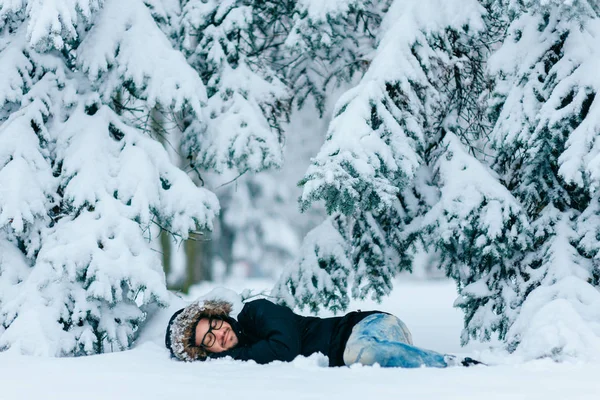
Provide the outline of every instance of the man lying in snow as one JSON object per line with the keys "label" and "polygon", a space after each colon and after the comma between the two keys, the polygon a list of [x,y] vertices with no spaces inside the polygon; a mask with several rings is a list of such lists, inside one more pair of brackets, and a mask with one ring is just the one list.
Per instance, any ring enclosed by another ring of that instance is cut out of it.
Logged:
{"label": "man lying in snow", "polygon": [[469,358],[458,360],[455,356],[445,355],[413,346],[411,334],[404,323],[395,316],[380,311],[352,312],[342,317],[321,318],[300,316],[287,307],[275,304],[265,299],[259,299],[245,303],[236,320],[230,316],[233,304],[223,300],[210,300],[195,302],[173,314],[168,324],[165,342],[173,357],[185,361],[203,360],[230,356],[236,360],[253,360],[261,365],[276,361],[291,361],[298,355],[308,356],[319,351],[329,357],[330,367],[356,364],[371,365],[376,363],[384,367],[446,367],[452,365],[472,365],[480,363]]}

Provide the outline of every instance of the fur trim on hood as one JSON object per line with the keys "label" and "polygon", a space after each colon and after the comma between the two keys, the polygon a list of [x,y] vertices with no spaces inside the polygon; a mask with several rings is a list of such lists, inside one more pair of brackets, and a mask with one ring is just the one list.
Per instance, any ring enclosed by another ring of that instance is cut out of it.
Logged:
{"label": "fur trim on hood", "polygon": [[195,302],[173,314],[167,328],[165,340],[165,345],[171,352],[172,356],[182,361],[206,360],[207,356],[207,352],[202,348],[197,346],[191,342],[197,324],[201,318],[218,317],[228,318],[232,310],[232,303],[222,300],[203,300]]}

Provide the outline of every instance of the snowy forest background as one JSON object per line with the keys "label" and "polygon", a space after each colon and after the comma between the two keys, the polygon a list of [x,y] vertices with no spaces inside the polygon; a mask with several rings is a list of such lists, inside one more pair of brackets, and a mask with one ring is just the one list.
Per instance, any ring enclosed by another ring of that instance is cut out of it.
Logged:
{"label": "snowy forest background", "polygon": [[168,305],[168,288],[186,292],[194,283],[232,275],[259,275],[279,278],[272,294],[292,307],[344,311],[352,298],[381,298],[392,292],[394,278],[403,271],[453,278],[465,319],[462,341],[499,339],[505,350],[529,358],[600,358],[600,103],[594,98],[600,87],[600,5],[594,0],[48,0],[0,0],[0,348],[53,356],[94,354],[129,348],[155,306]]}

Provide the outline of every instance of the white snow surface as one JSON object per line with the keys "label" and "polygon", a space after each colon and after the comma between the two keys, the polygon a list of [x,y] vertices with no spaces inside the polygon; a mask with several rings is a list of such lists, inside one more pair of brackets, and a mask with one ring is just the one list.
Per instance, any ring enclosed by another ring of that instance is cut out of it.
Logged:
{"label": "white snow surface", "polygon": [[[490,363],[487,367],[432,369],[387,369],[376,367],[328,368],[325,356],[299,357],[291,363],[275,362],[265,366],[228,359],[205,362],[185,363],[171,360],[163,344],[164,328],[172,312],[185,305],[185,301],[173,296],[170,308],[159,312],[145,325],[143,333],[131,351],[76,358],[57,358],[24,356],[11,352],[0,353],[1,400],[26,399],[100,399],[226,399],[231,398],[291,400],[308,399],[367,399],[383,397],[393,399],[545,399],[596,399],[600,384],[597,377],[600,372],[600,364],[578,362],[556,363],[548,359],[519,363],[517,359],[493,353],[480,344],[472,344],[465,348],[459,347],[462,313],[451,306],[456,296],[455,284],[445,281],[416,281],[405,278],[382,304],[352,302],[351,308],[378,309],[394,313],[406,322],[413,334],[416,345],[438,351],[475,357]],[[247,288],[268,292],[274,283],[267,281],[226,282],[225,286],[239,292]],[[207,293],[215,287],[208,284],[195,288],[193,298]]]}

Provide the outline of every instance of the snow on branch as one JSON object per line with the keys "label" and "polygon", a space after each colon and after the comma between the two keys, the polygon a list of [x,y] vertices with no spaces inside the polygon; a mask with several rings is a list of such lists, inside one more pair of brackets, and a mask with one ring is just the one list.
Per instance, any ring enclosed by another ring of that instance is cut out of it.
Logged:
{"label": "snow on branch", "polygon": [[504,276],[518,267],[520,254],[530,246],[529,225],[526,215],[519,203],[498,180],[495,174],[466,152],[459,140],[453,133],[448,132],[440,149],[435,167],[437,183],[440,188],[440,199],[424,217],[422,222],[426,231],[425,242],[431,243],[439,250],[441,265],[449,276],[457,280],[460,296],[455,305],[462,307],[466,314],[462,339],[465,344],[471,336],[488,341],[494,331],[501,337],[505,335],[511,321],[507,316],[519,287]]}
{"label": "snow on branch", "polygon": [[27,5],[27,14],[28,18],[27,29],[27,38],[30,46],[42,52],[52,49],[62,50],[65,44],[78,38],[78,30],[81,31],[90,25],[94,13],[99,10],[104,0],[28,0]]}
{"label": "snow on branch", "polygon": [[190,1],[185,4],[182,11],[182,25],[181,36],[182,46],[190,64],[200,71],[208,94],[206,113],[208,118],[203,125],[192,121],[185,132],[184,148],[199,166],[221,172],[232,169],[242,172],[248,171],[255,172],[281,166],[283,137],[280,123],[287,115],[288,89],[271,68],[268,59],[269,50],[260,51],[271,38],[265,36],[265,23],[260,4],[253,6],[234,1],[221,2],[215,1]]}
{"label": "snow on branch", "polygon": [[[12,348],[25,353],[59,356],[92,354],[126,349],[133,343],[146,316],[146,307],[153,303],[166,306],[168,298],[160,255],[153,247],[153,233],[158,225],[185,239],[191,231],[210,230],[220,206],[214,194],[195,185],[189,177],[172,163],[164,147],[146,134],[133,120],[148,116],[149,110],[159,105],[173,112],[186,112],[201,121],[206,98],[203,82],[181,53],[174,49],[142,0],[132,0],[122,4],[116,1],[55,0],[28,2],[26,14],[16,11],[15,2],[3,2],[0,10],[6,19],[0,27],[0,65],[4,67],[0,83],[0,225],[3,229],[0,235],[0,287],[12,286],[0,295],[0,349]],[[125,89],[130,94],[133,107],[125,111],[119,101]]]}
{"label": "snow on branch", "polygon": [[428,33],[443,31],[450,26],[461,28],[465,24],[472,24],[474,29],[480,28],[482,23],[479,14],[483,11],[477,4],[461,5],[466,11],[460,18],[453,18],[454,11],[452,2],[429,1],[425,2],[395,2],[383,23],[386,29],[375,56],[360,84],[348,92],[338,101],[325,143],[309,168],[303,180],[304,190],[301,200],[302,208],[307,208],[312,202],[324,199],[329,212],[339,211],[349,215],[359,210],[383,209],[393,204],[398,191],[409,184],[422,161],[422,154],[426,147],[426,126],[430,125],[428,119],[435,118],[434,106],[442,101],[442,96],[431,84],[426,70],[430,58],[444,57],[441,51],[437,51],[428,44]]}
{"label": "snow on branch", "polygon": [[[597,358],[600,341],[596,310],[600,297],[598,290],[598,243],[597,239],[598,203],[596,170],[593,159],[598,155],[596,137],[599,131],[596,94],[599,88],[597,75],[591,72],[599,57],[594,40],[599,27],[596,13],[587,8],[591,3],[584,1],[565,5],[558,1],[532,5],[532,9],[523,9],[509,27],[507,37],[490,62],[491,70],[499,75],[493,111],[498,119],[491,140],[496,151],[495,166],[502,175],[503,181],[527,212],[531,228],[531,244],[512,268],[499,275],[506,286],[512,288],[510,307],[503,307],[492,311],[506,321],[497,330],[507,342],[507,349],[526,359],[548,357],[559,360],[571,357]],[[483,326],[480,319],[475,325]]]}
{"label": "snow on branch", "polygon": [[543,268],[530,268],[525,271],[533,278],[528,283],[534,288],[526,298],[507,334],[508,349],[515,350],[515,354],[525,359],[548,357],[561,361],[572,356],[592,360],[600,358],[600,294],[597,289],[589,284],[591,278],[589,261],[581,258],[576,248],[571,244],[577,235],[569,215],[549,205],[535,225],[537,236],[549,236],[540,251],[543,261]]}
{"label": "snow on branch", "polygon": [[174,111],[180,111],[186,106],[190,107],[198,119],[203,117],[201,109],[206,102],[206,90],[198,74],[187,62],[182,54],[174,48],[153,19],[150,12],[141,0],[131,0],[124,3],[117,0],[106,0],[94,24],[79,46],[77,59],[80,67],[99,88],[103,96],[107,99],[114,95],[123,85],[136,97],[144,100],[149,108],[159,104]]}
{"label": "snow on branch", "polygon": [[352,268],[349,251],[346,240],[341,233],[345,228],[344,216],[333,215],[316,228],[309,232],[303,241],[300,259],[296,261],[283,272],[271,294],[280,299],[284,303],[292,307],[297,306],[301,308],[308,306],[311,312],[316,313],[323,307],[336,311],[342,311],[346,309],[349,303],[348,290],[349,275]]}

